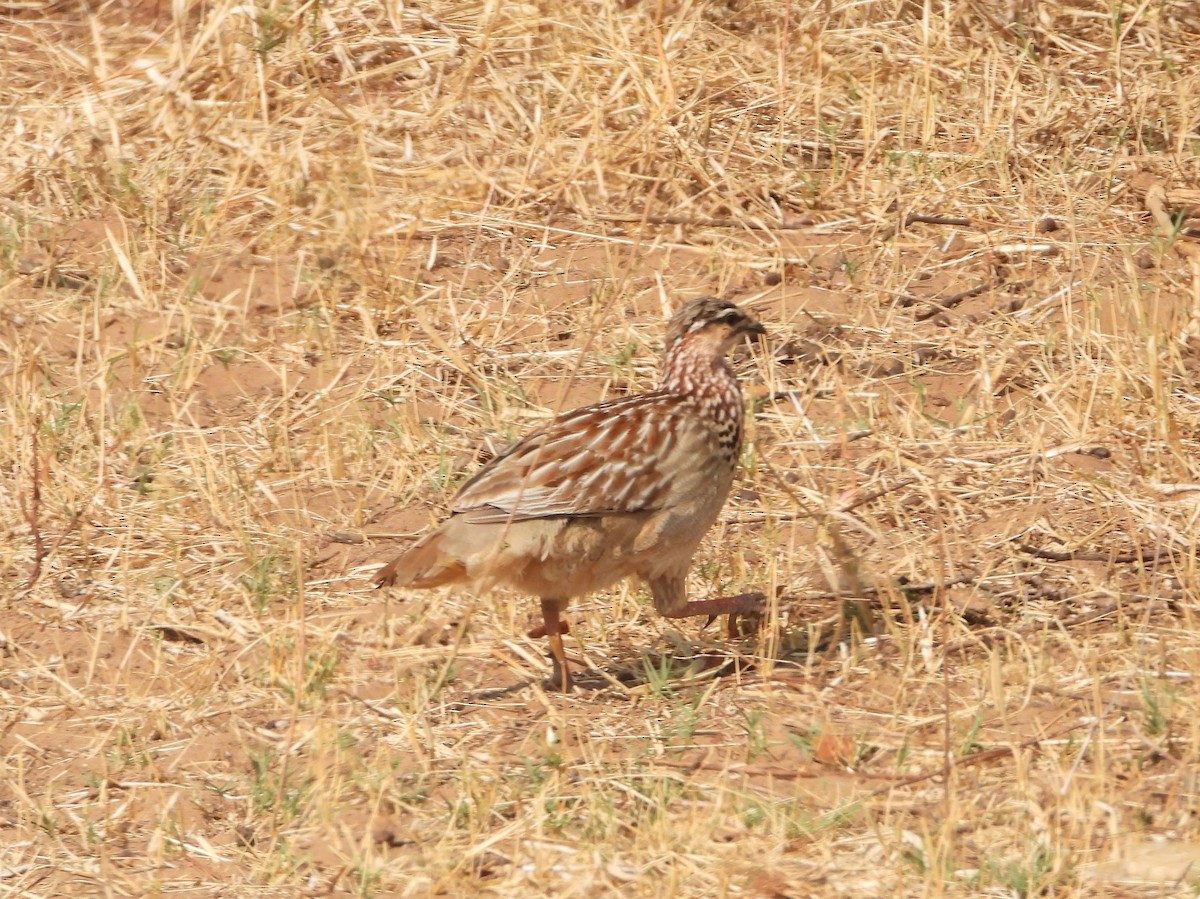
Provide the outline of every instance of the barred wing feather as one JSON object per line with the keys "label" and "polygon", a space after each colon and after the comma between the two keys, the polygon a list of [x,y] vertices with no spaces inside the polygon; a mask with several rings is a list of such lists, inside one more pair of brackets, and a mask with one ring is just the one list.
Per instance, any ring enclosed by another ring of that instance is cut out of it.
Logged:
{"label": "barred wing feather", "polygon": [[661,391],[584,407],[568,413],[528,435],[488,463],[461,487],[452,504],[452,512],[474,523],[495,523],[561,516],[597,516],[614,513],[650,511],[659,507],[672,482],[670,461],[677,441],[678,427],[689,412],[687,398]]}

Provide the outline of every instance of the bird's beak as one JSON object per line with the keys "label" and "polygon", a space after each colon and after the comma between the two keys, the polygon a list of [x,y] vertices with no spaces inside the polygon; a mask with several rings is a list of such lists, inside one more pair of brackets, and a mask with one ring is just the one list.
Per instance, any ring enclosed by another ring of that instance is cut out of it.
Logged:
{"label": "bird's beak", "polygon": [[759,321],[752,319],[748,319],[740,325],[737,330],[737,334],[744,334],[750,336],[761,336],[767,334],[766,329]]}

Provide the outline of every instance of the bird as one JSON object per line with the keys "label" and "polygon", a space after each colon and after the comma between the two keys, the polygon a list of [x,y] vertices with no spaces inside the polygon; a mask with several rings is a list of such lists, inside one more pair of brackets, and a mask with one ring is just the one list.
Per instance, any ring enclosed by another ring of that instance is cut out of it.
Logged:
{"label": "bird", "polygon": [[760,592],[689,601],[686,579],[702,538],[716,520],[732,487],[744,439],[744,404],[738,381],[725,356],[738,343],[765,334],[764,325],[730,301],[704,296],[683,304],[667,323],[661,379],[656,390],[608,400],[560,414],[493,457],[456,491],[447,520],[377,572],[373,585],[424,589],[447,585],[467,585],[479,592],[500,585],[540,598],[543,623],[528,634],[548,639],[552,669],[548,685],[570,693],[572,683],[562,638],[570,629],[563,615],[571,600],[635,576],[648,586],[656,612],[669,619],[728,614],[731,618],[762,613],[766,600]]}

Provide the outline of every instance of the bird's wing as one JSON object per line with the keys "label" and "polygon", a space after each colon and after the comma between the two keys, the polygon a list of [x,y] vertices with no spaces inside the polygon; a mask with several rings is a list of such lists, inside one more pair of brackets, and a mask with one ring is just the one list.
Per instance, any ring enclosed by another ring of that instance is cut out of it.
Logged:
{"label": "bird's wing", "polygon": [[587,406],[567,413],[528,435],[488,463],[461,487],[452,504],[452,512],[479,523],[514,521],[559,516],[592,516],[622,512],[650,511],[658,507],[674,478],[668,462],[679,439],[678,429],[690,411],[687,399],[677,394],[657,392]]}

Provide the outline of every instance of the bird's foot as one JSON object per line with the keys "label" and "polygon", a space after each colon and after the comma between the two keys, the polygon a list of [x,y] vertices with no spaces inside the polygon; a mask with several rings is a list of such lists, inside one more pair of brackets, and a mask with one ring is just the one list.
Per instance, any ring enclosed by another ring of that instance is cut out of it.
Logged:
{"label": "bird's foot", "polygon": [[767,604],[766,596],[759,592],[748,593],[708,600],[699,600],[688,603],[688,614],[707,614],[705,628],[723,613],[728,615],[726,630],[728,636],[735,638],[747,636],[755,632],[764,620]]}
{"label": "bird's foot", "polygon": [[553,667],[549,683],[565,693],[571,692],[571,680],[562,639],[562,635],[569,632],[569,627],[560,615],[566,601],[543,598],[541,602],[543,621],[541,628],[534,628],[530,633],[531,637],[539,631],[548,639]]}
{"label": "bird's foot", "polygon": [[726,635],[732,639],[744,638],[757,633],[762,627],[765,621],[765,609],[753,611],[732,613],[728,615],[726,623]]}
{"label": "bird's foot", "polygon": [[552,650],[548,654],[552,667],[551,674],[545,681],[545,686],[549,689],[566,693],[571,693],[573,689],[573,684],[568,667],[558,659]]}

